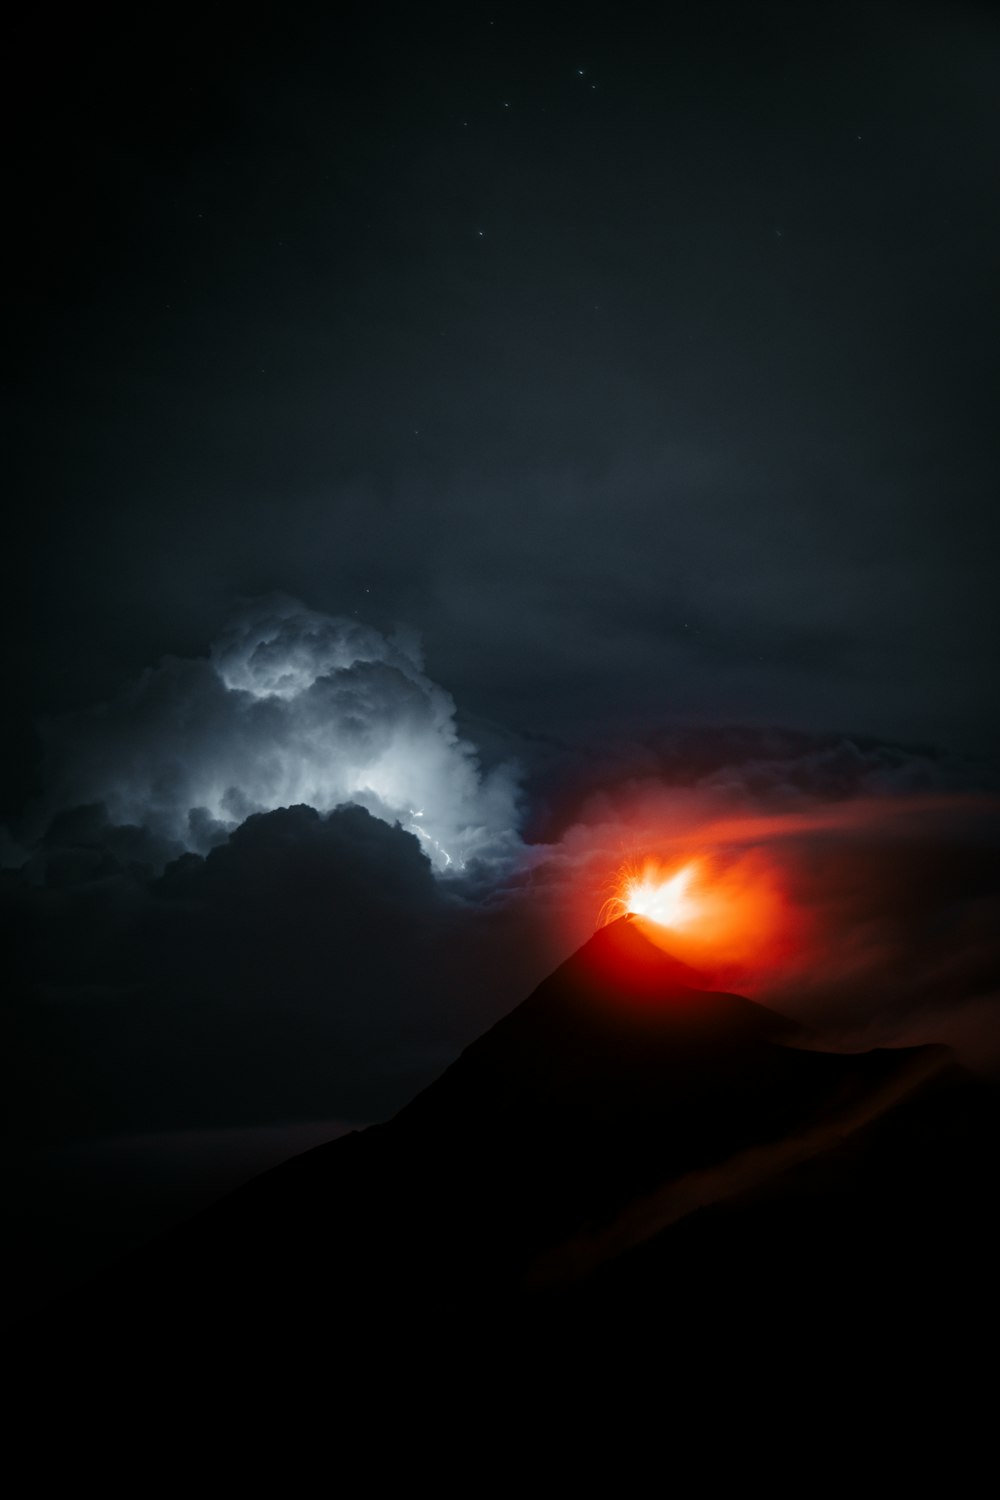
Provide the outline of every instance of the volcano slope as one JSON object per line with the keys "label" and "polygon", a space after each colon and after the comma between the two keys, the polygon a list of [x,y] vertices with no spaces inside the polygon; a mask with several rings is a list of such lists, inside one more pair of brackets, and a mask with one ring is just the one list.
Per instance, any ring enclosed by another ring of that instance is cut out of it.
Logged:
{"label": "volcano slope", "polygon": [[149,1374],[192,1359],[212,1379],[293,1368],[307,1350],[322,1351],[324,1378],[349,1385],[363,1372],[417,1370],[426,1382],[437,1360],[465,1373],[519,1369],[519,1378],[555,1379],[554,1370],[627,1368],[638,1350],[687,1350],[690,1358],[780,1342],[849,1350],[870,1343],[945,1343],[986,1316],[997,1248],[991,1209],[999,1135],[995,1094],[937,1046],[847,1055],[818,1051],[792,1023],[745,998],[708,991],[701,977],[648,941],[639,919],[624,918],[602,929],[394,1119],[298,1156],[135,1255],[33,1325],[30,1337],[48,1351]]}

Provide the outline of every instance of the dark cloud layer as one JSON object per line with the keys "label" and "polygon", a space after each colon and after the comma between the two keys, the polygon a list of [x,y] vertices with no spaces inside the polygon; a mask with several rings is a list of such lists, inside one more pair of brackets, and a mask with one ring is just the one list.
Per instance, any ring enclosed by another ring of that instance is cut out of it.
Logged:
{"label": "dark cloud layer", "polygon": [[560,837],[594,794],[613,800],[646,783],[711,795],[718,803],[788,811],[817,802],[836,802],[851,798],[941,792],[1000,792],[1000,761],[995,757],[968,758],[928,745],[887,742],[873,736],[844,733],[812,733],[780,727],[725,725],[647,729],[577,745],[552,743],[532,745],[528,783],[531,837],[545,841]]}
{"label": "dark cloud layer", "polygon": [[[280,589],[390,630],[402,618],[423,632],[431,672],[470,711],[528,732],[601,732],[610,720],[745,721],[929,739],[973,751],[996,746],[995,702],[982,685],[996,669],[996,333],[994,287],[1000,220],[996,191],[998,25],[981,7],[847,4],[833,16],[802,6],[474,11],[309,12],[296,24],[266,5],[197,19],[198,43],[95,23],[44,41],[45,75],[33,69],[19,227],[24,344],[14,460],[14,543],[31,562],[4,590],[6,681],[19,725],[5,748],[24,785],[31,768],[30,716],[106,697],[165,650],[191,657],[215,637],[233,597]],[[40,46],[27,20],[26,57]]]}
{"label": "dark cloud layer", "polygon": [[311,808],[295,807],[252,817],[207,856],[184,855],[158,877],[135,858],[142,845],[136,831],[110,828],[95,808],[61,820],[41,853],[46,883],[38,887],[22,872],[10,877],[4,907],[7,952],[20,977],[7,1011],[15,1036],[14,1072],[7,1089],[16,1128],[30,1135],[90,1134],[334,1117],[370,1120],[393,1111],[508,1004],[533,974],[531,945],[499,974],[486,959],[491,935],[488,918],[467,909],[461,888],[438,881],[415,836],[383,823],[358,806],[321,816]]}

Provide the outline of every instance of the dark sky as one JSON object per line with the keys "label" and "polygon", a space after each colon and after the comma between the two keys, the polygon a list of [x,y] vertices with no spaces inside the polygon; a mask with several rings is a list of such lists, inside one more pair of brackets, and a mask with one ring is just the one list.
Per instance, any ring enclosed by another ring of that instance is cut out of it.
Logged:
{"label": "dark sky", "polygon": [[844,6],[319,8],[243,6],[85,19],[23,35],[12,240],[24,263],[10,287],[22,343],[13,366],[17,573],[4,593],[9,686],[19,715],[91,700],[167,651],[202,653],[236,596],[281,589],[320,609],[421,631],[432,671],[461,706],[516,730],[558,732],[650,716],[788,723],[925,739],[974,751],[995,748],[996,391],[1000,30],[986,6]]}
{"label": "dark sky", "polygon": [[[636,797],[742,798],[759,811],[880,796],[982,796],[997,785],[997,475],[1000,25],[988,6],[859,5],[315,7],[243,4],[27,17],[11,40],[8,408],[3,779],[10,856],[4,921],[15,935],[16,1135],[31,1142],[384,1115],[532,984],[586,926],[567,894],[582,860],[595,883],[611,809],[634,831]],[[322,819],[233,779],[236,709],[204,660],[240,601],[278,594],[421,647],[426,680],[393,657],[306,721],[269,719],[268,755],[329,732],[442,734],[435,683],[455,698],[458,730],[499,774],[528,863],[475,866],[460,891],[434,875],[414,834],[355,810]],[[931,1014],[945,992],[972,1007],[948,1034],[985,1053],[979,1014],[997,992],[995,820],[962,810],[914,813],[904,854],[897,825],[825,853],[807,839],[788,864],[811,902],[853,933],[848,981],[877,972],[901,1015]],[[232,826],[167,846],[185,758],[233,787]],[[823,1014],[839,1007],[836,975],[813,984]],[[123,786],[154,811],[114,811]]]}

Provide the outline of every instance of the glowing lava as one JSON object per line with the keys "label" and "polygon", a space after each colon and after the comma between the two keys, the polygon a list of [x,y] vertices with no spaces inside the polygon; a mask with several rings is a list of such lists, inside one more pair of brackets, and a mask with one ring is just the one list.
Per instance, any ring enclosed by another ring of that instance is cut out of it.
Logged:
{"label": "glowing lava", "polygon": [[690,891],[696,871],[695,864],[689,864],[665,879],[655,866],[647,864],[639,875],[624,875],[624,890],[617,899],[623,912],[644,917],[662,926],[674,929],[685,928],[699,916],[700,904]]}

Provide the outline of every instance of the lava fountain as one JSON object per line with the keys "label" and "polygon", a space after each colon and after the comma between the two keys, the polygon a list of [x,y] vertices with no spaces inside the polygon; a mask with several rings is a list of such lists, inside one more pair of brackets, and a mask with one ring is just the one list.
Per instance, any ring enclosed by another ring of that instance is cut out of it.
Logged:
{"label": "lava fountain", "polygon": [[674,956],[712,976],[720,983],[741,983],[745,992],[754,990],[787,958],[796,925],[775,867],[761,851],[751,851],[730,862],[707,855],[664,863],[653,857],[623,865],[614,877],[613,892],[600,909],[598,926],[626,916],[641,921],[646,938]]}
{"label": "lava fountain", "polygon": [[665,874],[655,862],[647,861],[640,869],[630,866],[623,867],[618,876],[616,894],[606,901],[598,923],[606,923],[624,915],[640,916],[665,928],[682,929],[696,921],[703,905],[691,889],[697,873],[697,862],[691,862],[671,874]]}

